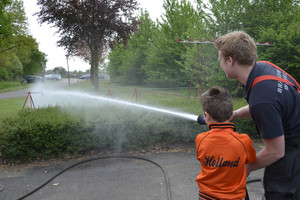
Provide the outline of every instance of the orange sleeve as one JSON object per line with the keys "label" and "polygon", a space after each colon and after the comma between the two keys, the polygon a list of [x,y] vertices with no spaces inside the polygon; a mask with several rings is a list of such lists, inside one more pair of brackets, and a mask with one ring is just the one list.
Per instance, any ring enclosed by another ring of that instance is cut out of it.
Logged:
{"label": "orange sleeve", "polygon": [[243,141],[244,140],[245,147],[247,152],[245,153],[247,153],[247,157],[246,164],[248,164],[254,162],[256,159],[256,151],[253,146],[253,142],[250,137],[246,134],[242,134],[244,135]]}
{"label": "orange sleeve", "polygon": [[200,133],[196,136],[195,141],[195,145],[197,154],[197,158],[198,158],[198,154],[199,146],[203,138],[203,136],[204,138],[206,134],[207,136],[207,132],[204,132]]}

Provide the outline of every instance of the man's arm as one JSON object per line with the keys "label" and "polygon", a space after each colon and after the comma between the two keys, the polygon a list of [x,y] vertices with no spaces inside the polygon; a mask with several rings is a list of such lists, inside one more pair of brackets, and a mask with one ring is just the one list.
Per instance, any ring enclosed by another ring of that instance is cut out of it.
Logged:
{"label": "man's arm", "polygon": [[233,115],[231,117],[229,121],[233,121],[238,118],[251,118],[250,110],[249,109],[249,105],[248,105],[246,106],[245,106],[234,111],[233,110]]}
{"label": "man's arm", "polygon": [[257,154],[256,158],[257,158],[255,162],[251,163],[246,165],[247,174],[249,175],[250,173],[251,172],[268,166],[272,164],[284,156],[285,152],[285,142],[284,135],[271,139],[263,139],[264,143],[265,143],[265,147]]}

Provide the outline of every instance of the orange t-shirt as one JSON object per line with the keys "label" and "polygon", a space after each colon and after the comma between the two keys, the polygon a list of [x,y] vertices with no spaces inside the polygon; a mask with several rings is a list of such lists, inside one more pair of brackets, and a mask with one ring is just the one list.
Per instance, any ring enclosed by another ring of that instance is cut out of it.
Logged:
{"label": "orange t-shirt", "polygon": [[197,158],[201,164],[201,171],[196,179],[196,181],[199,187],[199,197],[204,199],[220,199],[224,200],[231,199],[244,199],[246,195],[246,177],[247,179],[245,164],[253,162],[256,160],[256,152],[252,144],[252,141],[248,135],[244,134],[240,134],[234,131],[234,123],[213,123],[209,124],[210,131],[199,134],[195,139],[197,154]]}

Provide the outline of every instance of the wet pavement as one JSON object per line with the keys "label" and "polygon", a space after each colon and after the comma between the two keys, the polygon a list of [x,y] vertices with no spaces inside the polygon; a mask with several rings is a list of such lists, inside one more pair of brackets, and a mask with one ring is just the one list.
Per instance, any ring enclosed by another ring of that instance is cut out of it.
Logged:
{"label": "wet pavement", "polygon": [[[195,179],[200,170],[200,166],[193,148],[187,148],[179,151],[167,152],[159,152],[146,153],[133,158],[129,157],[123,158],[118,157],[108,158],[104,158],[100,156],[96,156],[74,160],[42,163],[37,163],[25,166],[13,166],[0,169],[0,200],[10,200],[17,199],[29,193],[37,188],[65,169],[75,164],[84,160],[93,158],[95,160],[84,163],[71,168],[55,178],[43,187],[31,195],[23,199],[38,200],[57,200],[61,199],[68,200],[118,200],[122,199],[139,200],[143,199],[148,200],[178,200],[197,199],[198,189]],[[263,192],[261,181],[248,184],[248,190],[251,200],[261,200]],[[259,178],[263,176],[263,169],[250,174],[249,180]],[[113,154],[108,156],[121,156]],[[138,156],[128,154],[125,156]]]}

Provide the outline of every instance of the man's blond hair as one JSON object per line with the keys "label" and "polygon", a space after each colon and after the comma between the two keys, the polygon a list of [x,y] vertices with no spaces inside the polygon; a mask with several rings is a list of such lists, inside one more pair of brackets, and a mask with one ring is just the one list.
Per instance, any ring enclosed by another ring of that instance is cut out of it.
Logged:
{"label": "man's blond hair", "polygon": [[229,56],[231,57],[240,64],[243,65],[253,65],[255,61],[257,58],[257,52],[256,45],[254,41],[248,34],[243,31],[235,31],[222,36],[216,39],[215,44],[216,48],[220,51],[222,57],[226,60],[227,60]]}

